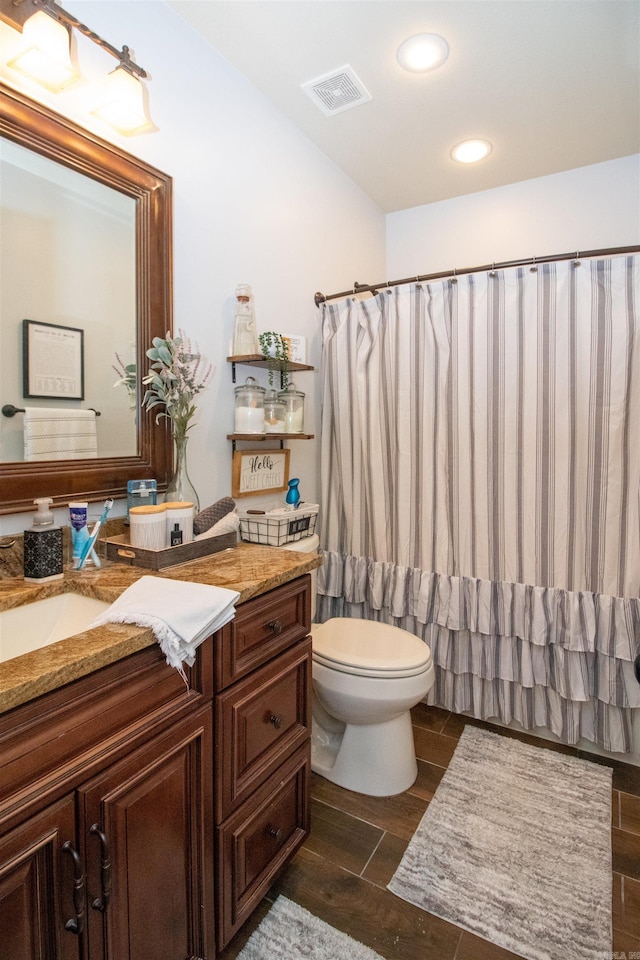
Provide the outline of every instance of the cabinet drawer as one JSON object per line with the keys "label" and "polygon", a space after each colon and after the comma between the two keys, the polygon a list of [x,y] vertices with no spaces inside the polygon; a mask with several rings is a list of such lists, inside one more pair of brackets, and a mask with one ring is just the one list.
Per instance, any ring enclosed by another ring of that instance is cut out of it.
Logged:
{"label": "cabinet drawer", "polygon": [[218,848],[216,861],[219,912],[218,923],[218,946],[221,951],[257,905],[274,880],[279,870],[291,857],[309,833],[308,790],[310,771],[310,748],[308,744],[289,758],[259,790],[217,830]]}
{"label": "cabinet drawer", "polygon": [[215,657],[215,685],[217,690],[223,689],[269,660],[309,634],[311,623],[311,611],[310,600],[311,578],[308,574],[242,604],[237,609],[235,618],[216,636]]}
{"label": "cabinet drawer", "polygon": [[263,780],[291,754],[309,740],[311,727],[310,695],[311,685],[311,639],[306,639],[231,687],[216,698],[216,782],[219,786],[216,798],[216,822],[219,823],[252,794]]}

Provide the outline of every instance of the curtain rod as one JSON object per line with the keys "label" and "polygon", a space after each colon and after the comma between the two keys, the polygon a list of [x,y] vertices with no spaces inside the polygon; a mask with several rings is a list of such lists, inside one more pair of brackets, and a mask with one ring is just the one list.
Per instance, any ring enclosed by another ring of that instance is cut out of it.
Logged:
{"label": "curtain rod", "polygon": [[626,246],[622,247],[585,251],[578,251],[551,256],[535,257],[489,264],[428,274],[392,281],[386,281],[372,285],[364,284],[355,281],[352,289],[335,294],[325,295],[320,292],[315,293],[314,298],[316,306],[330,299],[335,299],[368,292],[375,294],[382,288],[410,283],[441,279],[448,277],[453,279],[459,275],[496,270],[510,267],[530,265],[534,268],[537,264],[557,261],[602,256],[617,255],[640,252],[640,246]]}

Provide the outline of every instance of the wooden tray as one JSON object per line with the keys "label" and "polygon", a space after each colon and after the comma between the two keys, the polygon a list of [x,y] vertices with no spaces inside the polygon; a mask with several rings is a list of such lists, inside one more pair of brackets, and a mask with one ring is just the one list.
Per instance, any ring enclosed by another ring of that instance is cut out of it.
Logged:
{"label": "wooden tray", "polygon": [[107,559],[119,563],[143,567],[148,569],[157,570],[198,559],[237,546],[237,532],[234,531],[217,537],[209,537],[189,543],[163,549],[158,551],[132,546],[130,543],[128,534],[107,538],[100,541],[105,544]]}

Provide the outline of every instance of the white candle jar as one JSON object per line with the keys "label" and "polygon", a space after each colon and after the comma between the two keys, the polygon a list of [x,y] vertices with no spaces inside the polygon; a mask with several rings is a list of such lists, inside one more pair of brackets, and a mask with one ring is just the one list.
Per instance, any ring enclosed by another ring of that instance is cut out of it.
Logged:
{"label": "white candle jar", "polygon": [[238,434],[265,434],[264,398],[265,388],[261,387],[253,377],[248,377],[245,383],[235,388],[235,427],[234,432]]}
{"label": "white candle jar", "polygon": [[169,547],[193,542],[193,531],[194,503],[186,501],[173,501],[164,503],[166,511],[166,542]]}
{"label": "white candle jar", "polygon": [[287,388],[278,394],[278,399],[285,404],[285,424],[284,429],[285,433],[302,433],[304,429],[304,400],[305,394],[297,390],[294,383],[290,382]]}
{"label": "white candle jar", "polygon": [[163,550],[166,545],[166,510],[164,505],[133,507],[129,510],[130,533],[130,541],[132,546],[153,550]]}

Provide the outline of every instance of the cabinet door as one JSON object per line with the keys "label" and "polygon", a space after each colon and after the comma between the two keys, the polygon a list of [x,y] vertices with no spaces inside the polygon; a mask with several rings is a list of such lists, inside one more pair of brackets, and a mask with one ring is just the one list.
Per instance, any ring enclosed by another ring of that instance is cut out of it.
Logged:
{"label": "cabinet door", "polygon": [[81,955],[84,901],[82,872],[75,845],[75,829],[74,800],[71,794],[0,838],[0,957],[4,960],[78,960]]}
{"label": "cabinet door", "polygon": [[214,958],[212,796],[212,712],[210,704],[92,779],[78,791],[84,831],[83,841],[87,870],[89,960],[183,960],[190,957]]}

